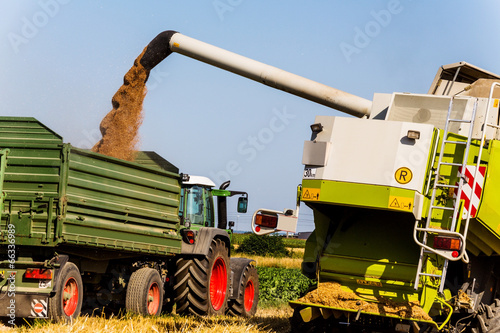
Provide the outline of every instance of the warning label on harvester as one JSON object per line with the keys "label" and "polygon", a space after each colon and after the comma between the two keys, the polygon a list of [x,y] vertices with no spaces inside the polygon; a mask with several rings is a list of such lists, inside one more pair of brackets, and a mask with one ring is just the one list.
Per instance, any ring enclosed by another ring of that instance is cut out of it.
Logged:
{"label": "warning label on harvester", "polygon": [[413,203],[414,199],[412,198],[396,196],[389,196],[388,208],[402,210],[411,212],[413,209]]}
{"label": "warning label on harvester", "polygon": [[301,199],[304,200],[315,201],[319,201],[320,191],[320,189],[314,188],[303,188],[302,192],[302,196]]}
{"label": "warning label on harvester", "polygon": [[407,184],[412,180],[413,176],[412,172],[409,168],[405,167],[401,167],[396,171],[394,176],[396,181],[401,184]]}

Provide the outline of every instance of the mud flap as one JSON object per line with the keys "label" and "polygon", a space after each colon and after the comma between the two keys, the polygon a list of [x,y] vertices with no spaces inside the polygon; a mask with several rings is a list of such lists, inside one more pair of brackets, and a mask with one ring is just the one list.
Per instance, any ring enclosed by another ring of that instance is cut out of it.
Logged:
{"label": "mud flap", "polygon": [[33,297],[31,303],[31,307],[30,316],[28,317],[35,318],[47,318],[48,316],[48,298],[46,297]]}
{"label": "mud flap", "polygon": [[13,297],[6,297],[0,298],[0,308],[5,309],[6,312],[2,311],[1,315],[9,318],[9,321],[18,318],[48,318],[48,295],[19,294],[17,291]]}

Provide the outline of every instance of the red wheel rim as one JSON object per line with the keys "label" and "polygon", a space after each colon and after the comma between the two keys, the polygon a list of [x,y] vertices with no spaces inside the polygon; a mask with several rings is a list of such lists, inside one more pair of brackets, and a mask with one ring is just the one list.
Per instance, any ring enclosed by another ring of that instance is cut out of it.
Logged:
{"label": "red wheel rim", "polygon": [[64,285],[62,302],[63,308],[64,313],[68,316],[72,316],[75,312],[78,304],[79,297],[78,284],[76,280],[72,277],[67,279]]}
{"label": "red wheel rim", "polygon": [[220,310],[224,303],[226,293],[227,285],[227,272],[225,263],[223,259],[220,257],[216,259],[216,260],[213,266],[210,281],[210,298],[212,306],[216,311]]}
{"label": "red wheel rim", "polygon": [[244,293],[244,307],[246,312],[250,312],[253,306],[254,302],[255,294],[255,290],[253,282],[249,280],[246,285]]}
{"label": "red wheel rim", "polygon": [[152,283],[150,286],[148,293],[148,302],[147,300],[148,313],[151,315],[155,315],[158,311],[159,306],[160,302],[160,291],[159,287],[157,283]]}

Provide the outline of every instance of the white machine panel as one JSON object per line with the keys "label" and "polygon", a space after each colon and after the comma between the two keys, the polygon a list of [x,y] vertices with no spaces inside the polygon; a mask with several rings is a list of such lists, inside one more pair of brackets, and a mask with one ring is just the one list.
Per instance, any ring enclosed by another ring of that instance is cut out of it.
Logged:
{"label": "white machine panel", "polygon": [[[306,167],[303,178],[310,179],[318,179],[397,187],[423,192],[427,164],[429,157],[434,129],[434,125],[394,121],[386,121],[326,116],[317,116],[314,123],[321,123],[323,130],[316,135],[315,139],[306,143],[304,147],[303,163]],[[415,131],[420,133],[420,139],[411,139],[407,137],[408,131]],[[322,152],[329,155],[324,157],[314,156],[314,154]],[[315,165],[319,160],[323,165]],[[318,144],[318,149],[312,148]]]}
{"label": "white machine panel", "polygon": [[[444,129],[446,124],[446,120],[451,98],[447,96],[424,95],[420,94],[394,93],[387,112],[386,120],[431,124],[440,129]],[[466,96],[455,96],[453,103],[451,118],[454,119],[471,120],[474,107],[474,103],[477,99],[477,106],[472,138],[481,140],[481,132],[487,108],[490,108],[488,119],[488,123],[498,125],[498,99],[491,102],[488,107],[488,98],[477,98]],[[470,125],[466,123],[451,122],[448,131],[459,135],[468,136]],[[486,139],[499,139],[497,128],[488,127],[486,131]]]}

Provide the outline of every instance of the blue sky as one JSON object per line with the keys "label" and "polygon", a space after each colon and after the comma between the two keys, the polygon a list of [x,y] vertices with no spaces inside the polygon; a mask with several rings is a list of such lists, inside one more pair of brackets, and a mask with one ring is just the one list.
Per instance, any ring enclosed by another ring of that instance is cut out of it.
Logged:
{"label": "blue sky", "polygon": [[[363,97],[372,100],[373,93],[410,92],[425,94],[439,66],[460,61],[466,61],[495,73],[500,73],[500,26],[498,22],[499,1],[419,1],[413,0],[355,1],[251,1],[247,0],[171,1],[94,1],[62,0],[12,1],[0,0],[0,97],[3,115],[35,117],[77,147],[89,148],[100,138],[98,129],[100,121],[111,108],[111,98],[122,83],[123,76],[148,42],[163,30],[175,30],[189,36]],[[315,115],[344,115],[338,112],[174,53],[152,71],[148,86],[149,91],[144,104],[145,116],[141,131],[141,150],[154,150],[176,165],[185,173],[209,176],[219,185],[228,175],[232,182],[230,188],[250,192],[250,211],[260,208],[282,209],[294,207],[296,187],[301,181],[303,167],[301,161],[303,141],[308,140]],[[240,215],[230,212],[229,217],[237,221],[237,229],[249,230],[251,214]],[[298,230],[305,231],[313,229],[311,212],[303,208]]]}

